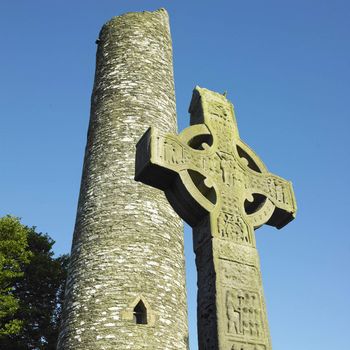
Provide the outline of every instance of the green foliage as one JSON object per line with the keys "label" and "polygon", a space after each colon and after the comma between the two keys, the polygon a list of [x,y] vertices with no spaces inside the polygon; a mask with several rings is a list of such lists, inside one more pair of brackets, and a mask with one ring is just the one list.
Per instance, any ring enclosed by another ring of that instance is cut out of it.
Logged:
{"label": "green foliage", "polygon": [[20,328],[17,332],[4,336],[0,337],[0,349],[13,350],[25,350],[29,349],[52,350],[56,348],[57,337],[63,299],[67,268],[69,257],[65,255],[55,258],[52,249],[55,242],[46,234],[37,233],[34,228],[26,228],[27,232],[27,236],[28,248],[31,254],[29,263],[22,263],[21,268],[22,274],[17,276],[12,286],[12,295],[18,300],[18,306],[14,315],[16,319],[21,320]]}
{"label": "green foliage", "polygon": [[23,323],[20,319],[16,318],[15,315],[19,307],[19,301],[14,295],[14,284],[17,279],[23,276],[23,266],[29,263],[29,259],[32,255],[28,249],[28,228],[24,227],[20,222],[19,219],[11,216],[6,216],[0,219],[0,336],[15,334],[19,332]]}

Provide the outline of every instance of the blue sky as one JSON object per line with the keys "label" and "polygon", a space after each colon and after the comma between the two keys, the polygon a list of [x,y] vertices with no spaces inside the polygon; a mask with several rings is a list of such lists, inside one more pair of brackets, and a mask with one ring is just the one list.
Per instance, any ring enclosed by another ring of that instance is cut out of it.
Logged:
{"label": "blue sky", "polygon": [[[277,350],[312,350],[347,349],[350,305],[349,259],[350,255],[350,233],[348,221],[350,205],[349,174],[350,170],[349,144],[350,118],[349,112],[350,80],[350,4],[346,1],[331,0],[257,1],[96,1],[1,0],[0,7],[1,53],[0,58],[0,103],[1,113],[0,146],[1,177],[0,186],[0,215],[11,214],[21,217],[24,224],[37,226],[38,230],[49,233],[56,241],[55,250],[57,254],[69,252],[75,217],[87,127],[95,61],[95,40],[103,23],[113,16],[131,11],[154,10],[164,6],[170,14],[174,51],[174,64],[179,130],[189,125],[187,110],[193,87],[197,85],[221,92],[226,90],[235,107],[241,138],[253,148],[271,171],[293,182],[298,205],[298,218],[281,231],[268,227],[258,229],[257,236],[273,347]],[[195,309],[195,280],[190,229],[186,227],[185,234],[187,263],[191,350],[196,350]]]}

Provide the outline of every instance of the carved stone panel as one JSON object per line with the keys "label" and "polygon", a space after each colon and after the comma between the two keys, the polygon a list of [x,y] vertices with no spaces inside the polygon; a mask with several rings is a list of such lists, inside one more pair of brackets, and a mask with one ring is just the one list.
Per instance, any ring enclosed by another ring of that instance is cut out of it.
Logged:
{"label": "carved stone panel", "polygon": [[243,289],[231,288],[225,290],[226,331],[228,337],[232,336],[239,337],[244,337],[244,339],[257,338],[257,339],[265,337],[263,323],[260,295],[256,292]]}
{"label": "carved stone panel", "polygon": [[237,243],[252,245],[252,236],[251,231],[246,223],[241,216],[229,214],[231,213],[221,212],[218,217],[218,231],[219,237],[223,239],[227,239]]}
{"label": "carved stone panel", "polygon": [[219,328],[222,335],[220,340],[221,348],[226,348],[230,349],[234,344],[238,349],[245,348],[249,349],[253,346],[263,346],[263,349],[270,349],[266,314],[259,268],[259,261],[256,249],[250,246],[246,246],[239,243],[216,238],[213,245],[216,258],[216,265],[217,270],[216,283],[219,293],[217,297],[220,301],[219,319]]}
{"label": "carved stone panel", "polygon": [[231,242],[219,239],[215,239],[213,242],[214,249],[218,257],[222,259],[240,262],[240,263],[253,266],[259,266],[259,260],[257,252],[255,248],[248,246],[243,245],[239,245],[234,242]]}
{"label": "carved stone panel", "polygon": [[266,350],[266,346],[262,344],[245,342],[234,342],[236,343],[231,344],[226,348],[229,350]]}
{"label": "carved stone panel", "polygon": [[220,269],[221,283],[226,286],[244,286],[249,287],[255,289],[259,289],[259,275],[256,267],[237,262],[226,260],[220,259]]}

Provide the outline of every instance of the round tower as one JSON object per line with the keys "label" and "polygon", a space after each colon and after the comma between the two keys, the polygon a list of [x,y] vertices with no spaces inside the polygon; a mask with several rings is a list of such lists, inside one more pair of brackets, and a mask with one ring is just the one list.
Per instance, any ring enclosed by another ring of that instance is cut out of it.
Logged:
{"label": "round tower", "polygon": [[154,12],[130,13],[114,18],[103,26],[97,42],[96,72],[91,102],[91,112],[76,221],[71,254],[71,261],[66,288],[65,304],[58,346],[58,350],[137,349],[162,350],[187,349],[188,339],[182,222],[172,209],[161,191],[134,181],[136,144],[147,128],[153,125],[166,132],[174,133],[176,129],[176,115],[172,59],[172,49],[168,15],[164,8]]}

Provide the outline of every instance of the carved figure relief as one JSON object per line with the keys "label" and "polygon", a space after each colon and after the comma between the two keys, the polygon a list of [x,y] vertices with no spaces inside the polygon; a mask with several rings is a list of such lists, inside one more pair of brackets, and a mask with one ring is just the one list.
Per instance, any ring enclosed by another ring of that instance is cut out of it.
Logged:
{"label": "carved figure relief", "polygon": [[203,166],[204,170],[205,170],[210,173],[216,173],[218,168],[218,164],[219,162],[216,156],[214,155],[215,156],[208,158],[210,157],[204,158],[203,159]]}
{"label": "carved figure relief", "polygon": [[236,296],[234,291],[233,290],[231,291],[227,291],[226,294],[226,306],[228,322],[228,332],[231,333],[240,334],[241,332],[241,322],[242,324],[241,315],[241,305],[239,304],[239,300]]}
{"label": "carved figure relief", "polygon": [[288,187],[286,188],[285,184],[277,179],[269,178],[268,177],[266,183],[267,181],[268,192],[272,198],[276,199],[279,203],[282,203],[286,205],[290,205],[289,193]]}
{"label": "carved figure relief", "polygon": [[251,239],[247,225],[240,216],[236,215],[228,214],[230,213],[220,212],[218,219],[218,230],[220,238],[228,239],[232,240],[238,243],[247,244],[251,244]]}
{"label": "carved figure relief", "polygon": [[232,186],[233,184],[232,169],[232,167],[233,169],[231,160],[227,157],[226,156],[222,156],[220,163],[220,167],[222,171],[222,180],[225,185]]}
{"label": "carved figure relief", "polygon": [[233,289],[233,288],[226,291],[226,304],[227,326],[227,332],[231,334],[243,335],[250,338],[260,338],[263,334],[262,320],[260,304],[258,298],[258,293],[248,291],[241,289]]}
{"label": "carved figure relief", "polygon": [[183,160],[183,147],[174,141],[173,141],[169,139],[165,139],[163,145],[163,152],[164,161],[171,164],[180,164]]}

